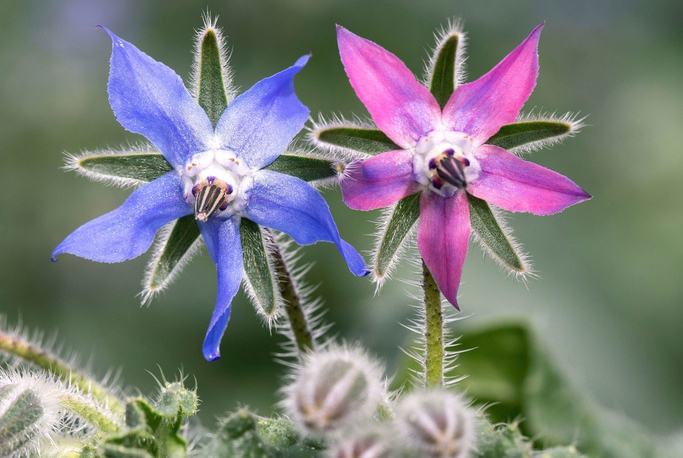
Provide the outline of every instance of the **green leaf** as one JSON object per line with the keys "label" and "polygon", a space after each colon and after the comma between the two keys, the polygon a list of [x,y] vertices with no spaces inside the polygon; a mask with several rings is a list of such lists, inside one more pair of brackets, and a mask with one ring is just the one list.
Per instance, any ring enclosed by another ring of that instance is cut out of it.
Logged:
{"label": "green leaf", "polygon": [[436,99],[442,109],[444,108],[455,89],[455,75],[457,51],[460,37],[456,34],[450,36],[436,49],[436,53],[433,59],[434,64],[429,87],[432,94]]}
{"label": "green leaf", "polygon": [[152,294],[164,288],[183,265],[188,256],[191,255],[192,249],[198,241],[200,234],[199,228],[195,220],[193,215],[187,215],[178,219],[173,225],[172,229],[160,239],[156,254],[149,262],[144,284],[146,294]]}
{"label": "green leaf", "polygon": [[146,182],[152,181],[157,178],[174,169],[160,153],[140,153],[123,151],[116,154],[95,154],[72,158],[68,167],[82,172],[89,177],[97,179],[129,179]]}
{"label": "green leaf", "polygon": [[277,289],[277,280],[272,264],[268,258],[268,253],[263,235],[258,225],[243,217],[240,227],[240,232],[243,254],[245,275],[253,293],[255,305],[259,311],[269,318],[274,316],[277,310],[279,295]]}
{"label": "green leaf", "polygon": [[381,131],[377,129],[354,127],[331,127],[318,129],[314,130],[314,136],[318,142],[351,150],[369,154],[375,154],[393,150],[398,150],[402,149]]}
{"label": "green leaf", "polygon": [[509,268],[517,272],[524,272],[526,269],[521,257],[517,252],[491,210],[487,202],[468,193],[467,196],[470,209],[470,223],[475,233],[488,250],[487,251]]}
{"label": "green leaf", "polygon": [[[525,326],[518,324],[508,324],[465,332],[459,341],[461,348],[472,350],[460,353],[456,370],[460,375],[467,375],[461,387],[479,405],[487,405],[486,413],[493,423],[504,422],[517,418],[525,418],[520,425],[529,436],[536,438],[545,446],[557,446],[565,444],[575,444],[579,451],[589,455],[610,458],[637,458],[644,457],[661,458],[673,456],[644,427],[636,425],[629,420],[589,401],[582,393],[569,384],[556,368]],[[571,449],[555,449],[552,456],[576,456]]]}
{"label": "green leaf", "polygon": [[374,268],[374,274],[379,279],[383,278],[391,269],[392,265],[397,261],[397,255],[404,240],[418,219],[420,209],[419,205],[420,195],[419,193],[404,198],[396,204],[387,220],[380,239],[375,257]]}
{"label": "green leaf", "polygon": [[264,169],[287,174],[301,179],[305,181],[311,181],[328,178],[336,176],[337,171],[335,161],[291,154],[282,154],[273,162]]}
{"label": "green leaf", "polygon": [[573,129],[573,125],[568,122],[548,120],[544,121],[524,121],[502,126],[499,131],[485,143],[498,146],[505,149],[510,149],[532,143],[552,139],[570,134]]}
{"label": "green leaf", "polygon": [[199,61],[198,66],[199,70],[198,85],[198,103],[206,112],[214,127],[228,104],[227,94],[224,82],[224,64],[222,60],[220,45],[216,32],[213,28],[208,28],[201,39],[199,46]]}
{"label": "green leaf", "polygon": [[40,424],[40,420],[44,420],[46,412],[43,406],[43,401],[37,393],[31,389],[25,389],[9,403],[0,406],[0,451],[0,456],[23,456],[36,446],[41,437],[45,432],[40,430],[39,426],[46,428],[53,428],[57,423]]}

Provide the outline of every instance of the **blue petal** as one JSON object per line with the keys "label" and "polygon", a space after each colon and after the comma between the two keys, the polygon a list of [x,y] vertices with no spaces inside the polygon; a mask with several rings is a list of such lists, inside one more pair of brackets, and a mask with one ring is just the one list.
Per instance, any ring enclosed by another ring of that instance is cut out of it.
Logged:
{"label": "blue petal", "polygon": [[217,123],[216,132],[223,147],[233,150],[243,158],[251,168],[261,169],[275,160],[285,149],[294,137],[303,127],[309,115],[309,109],[301,103],[294,92],[293,78],[304,66],[311,55],[304,55],[293,66],[259,82],[231,102]]}
{"label": "blue petal", "polygon": [[200,229],[207,248],[217,268],[218,286],[216,305],[203,345],[203,355],[209,362],[220,358],[219,345],[229,320],[231,302],[238,290],[243,276],[243,266],[239,227],[239,219],[235,218],[221,219],[213,218],[205,223],[200,223]]}
{"label": "blue petal", "polygon": [[124,261],[138,256],[147,250],[153,241],[155,233],[165,224],[182,216],[192,213],[192,209],[183,198],[180,180],[176,172],[172,171],[134,191],[120,207],[85,224],[71,234],[57,246],[52,255],[54,262],[56,254],[67,253],[95,261],[111,263]]}
{"label": "blue petal", "polygon": [[109,100],[118,121],[127,130],[144,135],[148,139],[162,152],[167,160],[175,167],[182,166],[187,158],[192,154],[208,150],[207,144],[211,141],[213,134],[212,125],[205,112],[188,92],[181,79],[172,69],[148,56],[133,45],[121,39],[105,28],[112,40],[111,66],[108,85]]}
{"label": "blue petal", "polygon": [[321,195],[311,186],[303,180],[288,175],[266,170],[261,170],[255,174],[253,187],[248,191],[248,204],[244,211],[246,217],[260,225],[272,228],[287,233],[300,245],[307,245],[322,241],[329,241],[335,244],[346,261],[353,275],[363,276],[369,273],[362,257],[351,245],[341,239],[327,204]]}

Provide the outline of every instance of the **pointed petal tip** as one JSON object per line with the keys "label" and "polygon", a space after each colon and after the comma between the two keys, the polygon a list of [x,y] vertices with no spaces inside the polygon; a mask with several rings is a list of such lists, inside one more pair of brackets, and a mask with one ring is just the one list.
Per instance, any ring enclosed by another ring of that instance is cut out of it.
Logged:
{"label": "pointed petal tip", "polygon": [[309,53],[302,56],[295,62],[294,67],[298,67],[300,69],[304,67],[307,63],[312,55],[312,53]]}
{"label": "pointed petal tip", "polygon": [[204,356],[205,358],[208,362],[212,362],[217,360],[220,359],[220,353],[204,352]]}
{"label": "pointed petal tip", "polygon": [[56,263],[57,261],[56,257],[57,256],[53,255],[50,257],[50,261],[53,263]]}

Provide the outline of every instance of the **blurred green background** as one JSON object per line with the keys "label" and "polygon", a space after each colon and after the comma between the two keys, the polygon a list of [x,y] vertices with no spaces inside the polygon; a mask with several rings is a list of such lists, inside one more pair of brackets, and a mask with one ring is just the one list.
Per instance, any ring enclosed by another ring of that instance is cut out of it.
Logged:
{"label": "blurred green background", "polygon": [[[150,307],[140,307],[138,293],[147,255],[120,265],[104,265],[64,255],[56,265],[48,262],[52,248],[77,226],[119,205],[131,191],[105,187],[61,170],[64,154],[134,143],[142,139],[121,129],[108,106],[106,88],[111,41],[94,25],[102,23],[187,79],[190,72],[194,34],[206,9],[218,16],[231,51],[236,84],[243,89],[291,64],[298,56],[311,51],[314,57],[296,80],[298,95],[314,114],[367,115],[345,78],[336,49],[334,26],[336,22],[396,53],[420,75],[436,29],[452,17],[463,18],[468,36],[468,72],[471,79],[482,75],[524,39],[536,24],[546,21],[540,46],[541,72],[537,87],[525,108],[554,112],[581,112],[589,124],[579,136],[531,156],[534,161],[571,177],[595,197],[552,218],[510,214],[509,222],[532,257],[540,278],[524,284],[508,277],[474,245],[466,262],[460,296],[463,318],[453,328],[513,318],[531,323],[560,367],[575,385],[604,405],[635,418],[657,432],[679,431],[683,424],[683,150],[683,35],[680,28],[683,6],[679,1],[588,0],[402,1],[254,0],[208,1],[0,0],[0,313],[31,328],[59,334],[57,340],[89,362],[97,374],[120,370],[123,381],[149,394],[156,385],[151,374],[173,377],[180,368],[198,381],[204,423],[240,402],[267,414],[278,399],[275,391],[285,370],[272,359],[282,338],[264,328],[243,294],[234,299],[232,318],[222,346],[222,360],[205,363],[200,348],[216,297],[215,270],[204,251]],[[303,248],[304,261],[317,263],[306,278],[324,299],[326,316],[341,337],[359,341],[386,360],[392,375],[403,361],[398,346],[409,347],[413,336],[400,325],[413,315],[410,287],[398,279],[418,279],[410,265],[400,269],[377,297],[369,281],[352,277],[331,244]],[[343,206],[337,189],[325,191],[343,236],[361,250],[371,249],[374,213],[352,212]]]}

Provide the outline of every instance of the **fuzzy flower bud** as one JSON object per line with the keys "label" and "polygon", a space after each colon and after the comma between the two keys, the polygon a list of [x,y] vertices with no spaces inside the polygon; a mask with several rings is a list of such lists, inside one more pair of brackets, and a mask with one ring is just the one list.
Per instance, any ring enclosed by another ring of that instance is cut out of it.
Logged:
{"label": "fuzzy flower bud", "polygon": [[358,419],[372,415],[385,392],[385,385],[382,375],[382,368],[361,349],[342,346],[330,346],[329,348],[307,355],[301,365],[293,376],[291,384],[284,388],[285,396],[283,407],[302,429],[310,434],[319,435],[336,432]]}
{"label": "fuzzy flower bud", "polygon": [[352,435],[341,440],[334,446],[329,449],[327,456],[330,458],[391,458],[391,448],[388,442],[379,431],[370,430],[363,433]]}
{"label": "fuzzy flower bud", "polygon": [[41,444],[47,441],[55,434],[60,421],[58,397],[59,393],[57,389],[41,377],[19,372],[0,370],[0,456],[11,458],[26,456],[39,452]]}
{"label": "fuzzy flower bud", "polygon": [[397,414],[397,423],[400,431],[400,435],[409,447],[419,452],[419,456],[439,458],[463,458],[468,456],[473,446],[474,436],[474,415],[459,395],[443,390],[433,390],[427,392],[411,394],[404,399],[399,406]]}

